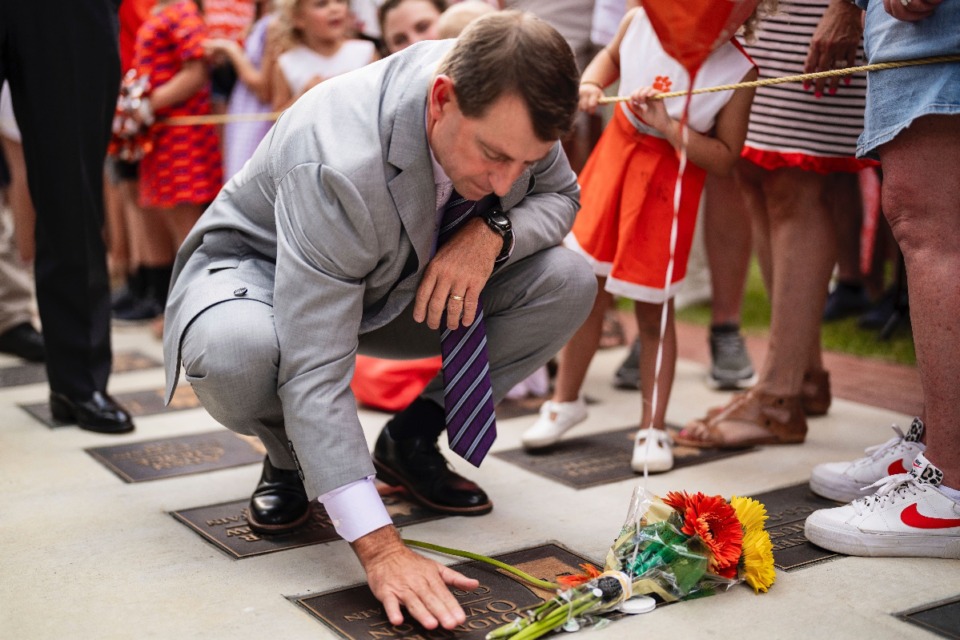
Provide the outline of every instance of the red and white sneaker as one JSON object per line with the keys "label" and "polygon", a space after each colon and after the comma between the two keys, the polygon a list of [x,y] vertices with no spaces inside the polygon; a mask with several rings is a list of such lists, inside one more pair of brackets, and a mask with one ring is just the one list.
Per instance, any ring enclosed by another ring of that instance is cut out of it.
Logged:
{"label": "red and white sneaker", "polygon": [[805,534],[809,541],[828,550],[849,555],[864,556],[894,556],[952,558],[960,559],[960,504],[939,491],[943,473],[928,461],[923,454],[918,454],[910,473],[891,476],[879,482],[883,484],[874,495],[858,499],[845,506],[815,511],[806,519]]}
{"label": "red and white sneaker", "polygon": [[920,442],[924,431],[924,424],[920,418],[915,418],[906,434],[896,425],[891,426],[898,435],[884,443],[867,449],[865,457],[853,461],[818,464],[811,472],[810,487],[813,492],[824,497],[844,503],[872,494],[877,488],[869,486],[886,477],[907,473],[916,457],[925,451],[925,445]]}

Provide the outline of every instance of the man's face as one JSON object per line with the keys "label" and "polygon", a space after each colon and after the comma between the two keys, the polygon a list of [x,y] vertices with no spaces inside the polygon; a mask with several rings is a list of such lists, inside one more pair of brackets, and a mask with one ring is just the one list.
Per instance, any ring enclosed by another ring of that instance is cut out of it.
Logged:
{"label": "man's face", "polygon": [[511,94],[502,96],[488,108],[481,118],[468,118],[460,111],[451,79],[441,75],[434,79],[428,101],[428,140],[438,161],[452,181],[457,192],[467,199],[478,200],[492,192],[503,197],[526,168],[547,155],[555,143],[541,141],[535,134],[528,111],[521,97]]}

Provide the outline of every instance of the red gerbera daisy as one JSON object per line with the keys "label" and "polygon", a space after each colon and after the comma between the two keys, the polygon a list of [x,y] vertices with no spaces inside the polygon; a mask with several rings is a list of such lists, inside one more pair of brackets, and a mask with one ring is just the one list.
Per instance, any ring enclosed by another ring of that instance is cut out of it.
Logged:
{"label": "red gerbera daisy", "polygon": [[682,515],[684,524],[681,530],[686,535],[697,535],[705,542],[711,553],[710,570],[720,575],[726,575],[732,567],[735,571],[742,549],[743,530],[733,507],[720,496],[706,496],[701,492],[691,495],[684,492],[669,492],[663,501]]}

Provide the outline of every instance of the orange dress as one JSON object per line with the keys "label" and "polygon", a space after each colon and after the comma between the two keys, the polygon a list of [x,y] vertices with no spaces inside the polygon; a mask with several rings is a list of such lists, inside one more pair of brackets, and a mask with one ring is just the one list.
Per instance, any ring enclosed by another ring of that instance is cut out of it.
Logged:
{"label": "orange dress", "polygon": [[[673,233],[675,191],[680,159],[672,145],[647,126],[638,115],[620,103],[579,177],[582,207],[564,244],[584,255],[598,276],[606,278],[604,288],[611,293],[642,302],[660,304],[672,298],[683,284],[706,171],[688,161],[684,171],[675,239]],[[627,96],[639,87],[651,86],[662,92],[688,89],[692,83],[686,70],[665,52],[642,7],[635,11],[620,44],[620,96]],[[739,82],[755,64],[734,40],[715,48],[692,81],[694,88]],[[729,101],[731,92],[697,94],[691,99],[687,125],[694,131],[706,133],[714,128],[717,116]],[[672,119],[681,118],[686,100],[678,99],[663,104]],[[671,270],[671,244],[676,245]]]}
{"label": "orange dress", "polygon": [[[143,157],[140,167],[140,204],[145,207],[170,208],[180,204],[206,204],[214,199],[222,183],[221,153],[218,135],[213,125],[187,126],[155,126],[150,131],[153,142],[153,149]],[[157,9],[138,29],[134,60],[134,67],[139,75],[148,75],[153,90],[167,82],[176,75],[187,61],[204,59],[204,52],[201,43],[206,37],[206,28],[195,4],[190,0],[180,0]],[[184,101],[154,113],[158,120],[175,116],[206,115],[211,112],[210,88],[208,84]]]}
{"label": "orange dress", "polygon": [[685,275],[705,174],[704,170],[688,162],[684,174],[673,271],[669,286],[666,281],[670,250],[674,195],[679,165],[675,150],[666,140],[639,132],[618,107],[579,177],[581,188],[581,209],[565,243],[585,256],[592,265],[596,274],[607,279],[605,288],[612,293],[643,302],[661,303],[673,296]]}

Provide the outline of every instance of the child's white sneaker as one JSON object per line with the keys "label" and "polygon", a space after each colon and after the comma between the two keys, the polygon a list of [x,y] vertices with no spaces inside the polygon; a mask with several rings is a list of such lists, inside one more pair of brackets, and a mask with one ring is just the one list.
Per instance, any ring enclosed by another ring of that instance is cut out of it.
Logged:
{"label": "child's white sneaker", "polygon": [[811,472],[810,487],[814,493],[839,502],[847,502],[872,494],[877,488],[869,486],[880,480],[889,476],[907,473],[917,455],[924,452],[925,446],[920,442],[924,429],[924,425],[920,418],[915,418],[908,432],[904,434],[897,425],[892,426],[897,436],[880,445],[869,448],[865,451],[866,456],[853,461],[818,464]]}
{"label": "child's white sneaker", "polygon": [[547,401],[542,405],[538,420],[521,435],[522,443],[525,449],[531,450],[547,447],[557,443],[566,431],[585,420],[588,414],[585,401],[580,396],[573,402],[555,402],[551,400]]}
{"label": "child's white sneaker", "polygon": [[664,430],[652,428],[639,429],[635,437],[633,453],[631,462],[632,470],[643,474],[645,467],[648,473],[666,472],[674,467],[674,459],[672,451],[673,442],[668,433]]}
{"label": "child's white sneaker", "polygon": [[960,558],[960,504],[941,492],[942,472],[929,462],[922,453],[917,456],[910,474],[899,474],[881,480],[878,484],[885,483],[872,495],[861,498],[841,507],[817,510],[808,517],[805,524],[805,536],[811,542],[830,551],[857,556],[880,556]]}

